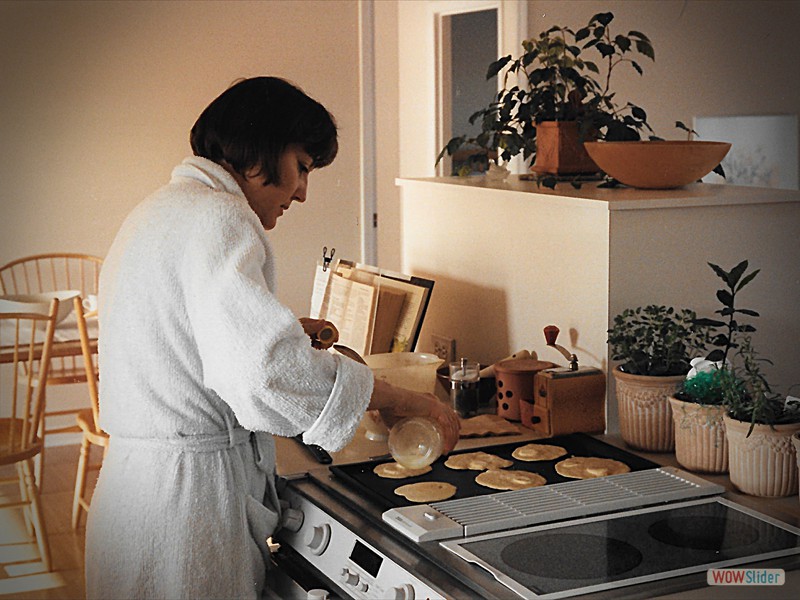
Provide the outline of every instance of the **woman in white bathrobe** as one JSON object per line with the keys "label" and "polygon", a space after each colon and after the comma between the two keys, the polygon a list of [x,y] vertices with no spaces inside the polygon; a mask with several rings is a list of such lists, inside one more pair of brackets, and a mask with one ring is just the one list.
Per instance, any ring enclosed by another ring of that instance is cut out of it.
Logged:
{"label": "woman in white bathrobe", "polygon": [[100,279],[100,422],[111,438],[89,512],[86,541],[87,597],[94,598],[259,598],[263,590],[268,538],[279,524],[280,511],[274,485],[275,453],[272,435],[293,436],[302,433],[305,441],[336,452],[351,439],[365,410],[376,408],[389,423],[403,415],[430,415],[445,427],[447,452],[459,438],[456,415],[431,395],[414,394],[375,380],[369,369],[346,358],[313,348],[308,338],[321,324],[312,320],[302,323],[274,295],[274,259],[266,234],[294,201],[305,202],[309,172],[332,162],[337,150],[336,126],[323,106],[280,78],[259,77],[238,82],[208,106],[191,131],[193,154],[174,169],[170,182],[134,209],[122,226],[106,258]]}

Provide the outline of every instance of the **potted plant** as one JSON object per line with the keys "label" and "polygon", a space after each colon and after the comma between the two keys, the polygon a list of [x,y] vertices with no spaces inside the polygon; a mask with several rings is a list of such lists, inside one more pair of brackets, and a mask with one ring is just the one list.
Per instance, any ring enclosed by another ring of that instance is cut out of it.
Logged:
{"label": "potted plant", "polygon": [[723,388],[724,402],[727,406],[727,411],[723,418],[729,447],[729,469],[731,482],[743,493],[767,497],[781,497],[798,493],[798,472],[796,452],[792,439],[800,430],[800,400],[776,393],[772,390],[762,369],[763,364],[771,364],[769,360],[759,357],[751,343],[750,337],[746,335],[737,352],[742,366],[733,366],[734,377],[727,379]]}
{"label": "potted plant", "polygon": [[612,359],[623,362],[612,371],[615,382],[621,436],[628,445],[636,449],[657,452],[668,452],[674,448],[673,420],[668,399],[678,390],[689,368],[691,358],[704,350],[708,340],[708,328],[698,321],[696,314],[693,310],[654,305],[629,309],[615,316],[608,337]]}
{"label": "potted plant", "polygon": [[731,351],[739,347],[738,337],[756,331],[752,324],[742,322],[741,317],[759,317],[759,312],[737,306],[737,294],[758,275],[759,270],[748,272],[748,261],[744,260],[728,271],[713,263],[707,263],[725,285],[715,293],[722,306],[714,312],[727,320],[699,318],[696,323],[714,333],[710,342],[714,348],[707,357],[692,359],[690,370],[678,391],[670,399],[675,429],[675,452],[678,463],[688,470],[711,473],[724,473],[728,471],[728,446],[722,417],[726,410],[724,390],[734,384],[734,374],[730,367]]}
{"label": "potted plant", "polygon": [[[594,173],[599,170],[587,155],[582,142],[589,139],[622,140],[640,140],[640,130],[650,129],[645,111],[631,102],[620,107],[611,88],[611,77],[616,68],[625,62],[640,74],[644,71],[635,59],[640,55],[654,60],[655,54],[649,38],[641,32],[631,31],[626,35],[612,34],[610,25],[614,18],[613,12],[595,14],[584,28],[574,31],[567,27],[555,26],[522,43],[523,52],[519,57],[506,56],[492,63],[488,68],[487,79],[503,74],[503,87],[492,103],[473,114],[469,119],[472,124],[480,119],[482,132],[476,137],[460,136],[451,139],[437,157],[437,163],[447,154],[478,155],[487,162],[489,158],[506,161],[521,153],[526,160],[534,159],[532,170],[541,176],[542,186],[555,187],[555,174]],[[602,73],[596,62],[586,55],[591,52],[605,66]]]}

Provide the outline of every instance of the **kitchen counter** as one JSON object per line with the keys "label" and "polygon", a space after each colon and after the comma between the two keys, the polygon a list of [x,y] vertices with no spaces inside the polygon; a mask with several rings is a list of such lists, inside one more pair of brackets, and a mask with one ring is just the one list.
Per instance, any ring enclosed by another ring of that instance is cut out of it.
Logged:
{"label": "kitchen counter", "polygon": [[[747,306],[761,313],[752,342],[761,355],[773,361],[769,371],[772,388],[782,392],[800,380],[800,364],[795,357],[800,328],[797,312],[800,289],[800,191],[698,183],[674,190],[605,189],[589,183],[577,190],[564,181],[552,191],[514,176],[502,182],[480,177],[451,177],[396,180],[401,192],[402,224],[402,271],[435,280],[435,287],[420,335],[419,350],[429,351],[433,334],[455,339],[458,354],[487,365],[522,348],[538,352],[539,358],[563,364],[563,357],[545,344],[542,329],[551,323],[561,328],[560,344],[576,354],[582,366],[601,368],[608,375],[612,366],[606,332],[622,309],[652,304],[689,308],[708,318],[720,307],[715,292],[720,282],[708,265],[709,261],[728,269],[746,259],[760,274],[747,289]],[[607,431],[619,431],[613,378],[607,377]]]}
{"label": "kitchen counter", "polygon": [[[796,557],[790,560],[790,570],[785,567],[785,560],[777,567],[786,569],[786,584],[780,587],[724,586],[708,586],[704,584],[705,573],[685,577],[688,586],[696,588],[659,597],[666,599],[752,598],[756,595],[761,599],[797,598],[800,592],[800,562]],[[783,498],[760,498],[739,493],[734,489],[727,475],[700,475],[705,479],[726,488],[725,498],[788,524],[800,528],[800,501],[797,495]],[[293,439],[276,438],[278,474],[286,476],[301,474],[320,466],[312,456]],[[387,443],[368,440],[364,435],[364,430],[360,427],[354,439],[341,451],[332,453],[333,465],[341,465],[364,461],[388,453]],[[541,435],[520,426],[520,435],[462,439],[455,449],[460,450],[497,444],[520,443],[535,439],[542,439]],[[678,466],[673,453],[654,453],[634,452],[639,455],[664,466]],[[631,451],[616,433],[595,436],[608,443]],[[776,565],[764,563],[762,567],[776,567]],[[646,597],[654,597],[651,590]]]}

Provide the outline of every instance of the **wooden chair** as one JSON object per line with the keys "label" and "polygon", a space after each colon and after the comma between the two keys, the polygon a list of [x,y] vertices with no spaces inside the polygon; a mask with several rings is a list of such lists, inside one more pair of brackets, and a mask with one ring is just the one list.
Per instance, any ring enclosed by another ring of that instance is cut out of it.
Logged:
{"label": "wooden chair", "polygon": [[95,445],[103,448],[103,458],[107,448],[109,439],[108,434],[100,428],[99,423],[98,369],[95,361],[96,357],[91,348],[91,343],[86,324],[86,317],[96,316],[96,310],[84,313],[81,297],[74,299],[74,306],[80,338],[91,405],[91,409],[85,409],[78,413],[76,418],[78,426],[82,432],[82,439],[73,500],[72,513],[72,529],[78,529],[82,509],[88,513],[90,503],[85,494],[88,470],[93,469],[98,469],[100,465],[90,465],[91,446]]}
{"label": "wooden chair", "polygon": [[[20,500],[9,500],[0,504],[0,509],[22,507],[28,534],[34,537],[40,553],[42,564],[47,571],[51,570],[50,552],[40,500],[39,489],[34,473],[33,459],[42,452],[44,443],[40,430],[45,408],[45,382],[50,362],[53,337],[59,300],[53,300],[48,316],[26,313],[0,313],[0,353],[3,359],[2,372],[4,376],[0,382],[0,448],[0,465],[15,465],[16,477],[3,477],[0,481],[4,485],[16,483],[19,487]],[[17,374],[22,367],[25,362],[26,378],[21,381]]]}
{"label": "wooden chair", "polygon": [[[67,290],[78,290],[83,298],[98,293],[99,277],[103,259],[92,255],[73,253],[49,253],[29,256],[17,259],[0,267],[0,288],[3,294],[33,294],[45,292]],[[86,372],[82,355],[52,357],[45,386],[87,383]],[[43,420],[43,435],[61,433],[79,433],[81,429],[75,424],[74,417],[85,407],[75,408],[54,408],[54,402],[50,401]],[[58,335],[78,340],[78,331],[62,332],[63,324],[59,328]],[[41,462],[45,456],[42,452],[37,467],[37,476],[41,478]]]}

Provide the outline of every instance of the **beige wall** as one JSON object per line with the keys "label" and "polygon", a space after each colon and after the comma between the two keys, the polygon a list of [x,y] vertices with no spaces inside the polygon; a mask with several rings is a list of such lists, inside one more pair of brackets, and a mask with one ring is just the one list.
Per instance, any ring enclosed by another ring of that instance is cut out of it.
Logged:
{"label": "beige wall", "polygon": [[324,245],[336,247],[338,255],[359,257],[359,236],[358,5],[354,0],[282,1],[262,2],[13,2],[0,4],[0,71],[3,75],[0,99],[0,191],[4,215],[0,222],[0,263],[30,253],[66,250],[104,255],[124,217],[142,198],[167,181],[172,167],[190,152],[187,133],[201,109],[237,78],[265,74],[278,75],[292,80],[326,105],[339,121],[341,149],[335,164],[312,175],[308,203],[294,206],[271,236],[279,257],[279,296],[300,314],[308,311],[314,265]]}
{"label": "beige wall", "polygon": [[613,86],[618,92],[617,101],[630,101],[645,109],[656,134],[666,139],[682,139],[685,133],[673,127],[677,119],[690,125],[694,116],[797,114],[800,110],[800,79],[796,76],[800,62],[800,48],[797,44],[797,27],[800,22],[800,2],[765,0],[667,0],[652,1],[624,0],[548,0],[529,0],[528,25],[532,36],[554,24],[580,28],[594,13],[610,11],[615,15],[611,31],[624,34],[633,29],[644,33],[652,40],[656,57],[655,62],[643,57],[640,62],[645,74],[641,77],[631,69],[615,69]]}

